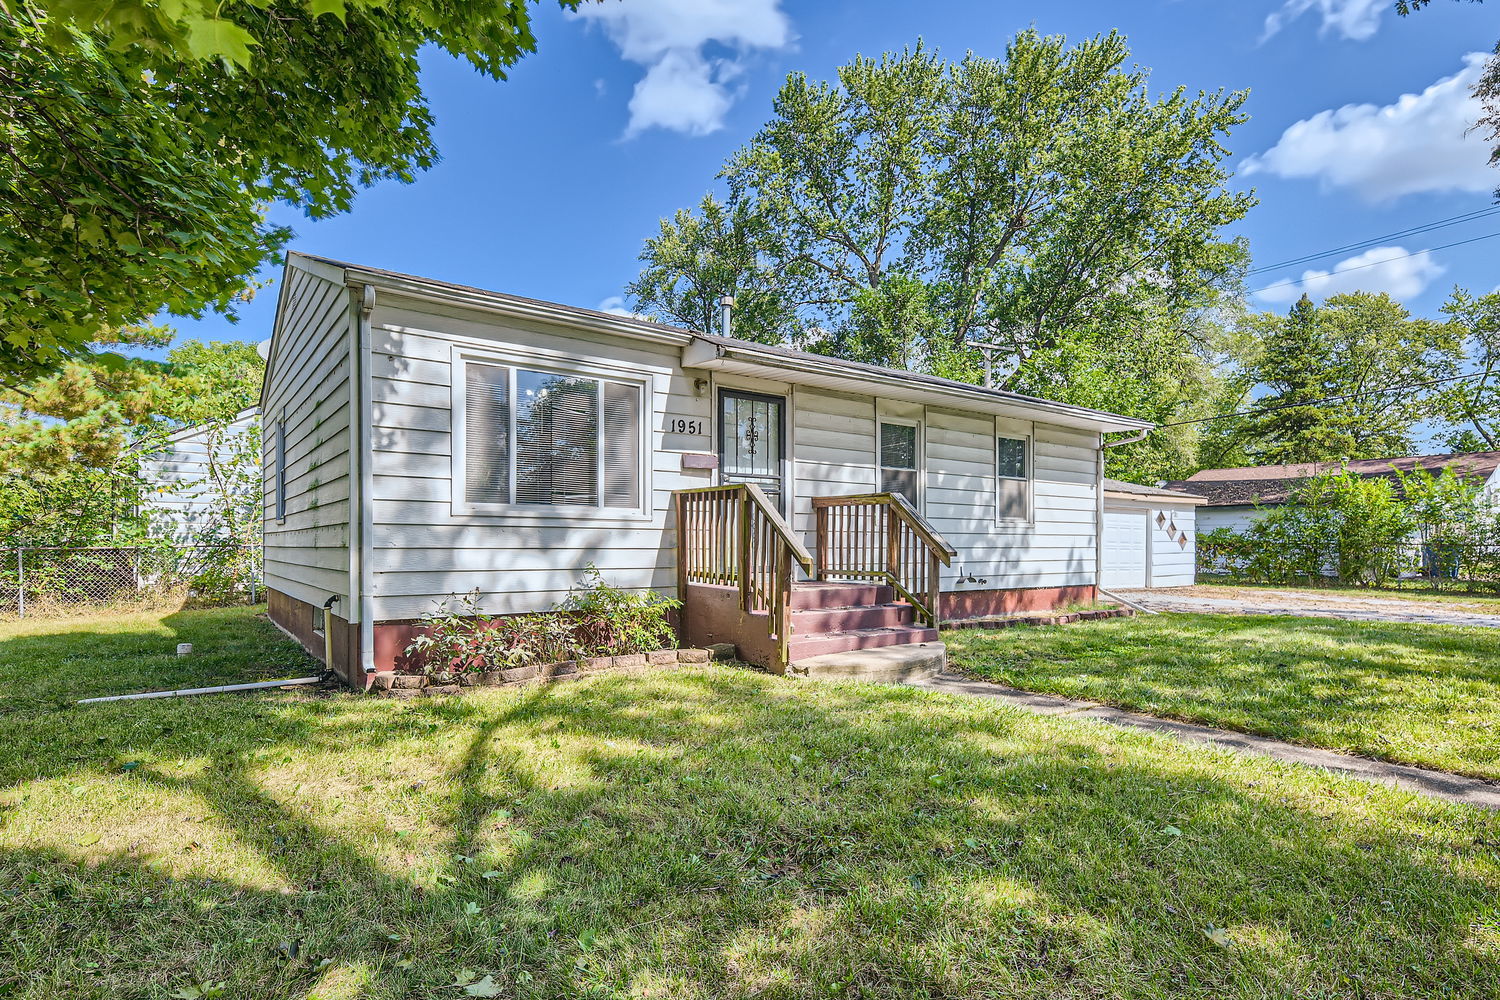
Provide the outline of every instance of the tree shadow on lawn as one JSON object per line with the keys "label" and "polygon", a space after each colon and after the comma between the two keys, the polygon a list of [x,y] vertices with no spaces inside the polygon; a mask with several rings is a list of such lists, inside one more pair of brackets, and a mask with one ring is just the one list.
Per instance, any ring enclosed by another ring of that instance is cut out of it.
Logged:
{"label": "tree shadow on lawn", "polygon": [[[1488,815],[1083,723],[1038,719],[907,689],[796,684],[723,668],[475,694],[453,703],[275,696],[100,707],[62,734],[41,717],[0,723],[5,744],[43,751],[5,764],[0,833],[0,992],[7,996],[160,997],[191,983],[227,982],[226,996],[307,998],[465,996],[450,985],[461,969],[492,975],[506,996],[1391,996],[1492,997],[1500,990],[1499,822]],[[97,742],[99,726],[135,734],[129,749]],[[120,822],[135,822],[145,844],[117,844]]]}
{"label": "tree shadow on lawn", "polygon": [[[135,613],[32,623],[12,623],[0,639],[0,715],[29,710],[68,707],[82,698],[315,675],[323,668],[273,626],[265,615],[244,607]],[[184,657],[175,655],[178,642],[193,642],[194,654]]]}
{"label": "tree shadow on lawn", "polygon": [[1324,622],[1293,618],[1164,615],[1157,619],[1097,623],[1083,628],[1022,634],[963,632],[949,642],[955,665],[967,672],[1025,689],[1092,699],[1189,721],[1220,725],[1294,741],[1488,777],[1500,777],[1500,631],[1393,624]]}

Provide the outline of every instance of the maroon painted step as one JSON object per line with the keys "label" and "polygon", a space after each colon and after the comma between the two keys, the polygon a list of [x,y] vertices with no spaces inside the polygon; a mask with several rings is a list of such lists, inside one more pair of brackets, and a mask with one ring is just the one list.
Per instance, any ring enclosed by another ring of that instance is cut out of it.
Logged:
{"label": "maroon painted step", "polygon": [[901,626],[912,624],[915,610],[910,605],[892,603],[852,606],[836,606],[792,611],[791,618],[794,635],[848,631],[858,629]]}
{"label": "maroon painted step", "polygon": [[838,607],[846,607],[890,604],[894,599],[894,589],[887,585],[855,583],[811,582],[794,583],[790,596],[790,606],[792,610],[811,610]]}
{"label": "maroon painted step", "polygon": [[823,654],[896,645],[938,641],[939,634],[936,629],[906,625],[893,627],[863,629],[802,635],[794,634],[789,641],[789,660],[793,661]]}

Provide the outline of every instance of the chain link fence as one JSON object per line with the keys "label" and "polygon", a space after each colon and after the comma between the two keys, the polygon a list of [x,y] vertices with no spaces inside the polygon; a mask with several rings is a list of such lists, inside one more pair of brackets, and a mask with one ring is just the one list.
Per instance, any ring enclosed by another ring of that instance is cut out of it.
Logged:
{"label": "chain link fence", "polygon": [[0,547],[0,618],[43,617],[120,610],[153,608],[190,602],[221,605],[256,602],[263,598],[262,551],[259,545],[210,544],[206,545],[151,544],[128,546],[84,547]]}

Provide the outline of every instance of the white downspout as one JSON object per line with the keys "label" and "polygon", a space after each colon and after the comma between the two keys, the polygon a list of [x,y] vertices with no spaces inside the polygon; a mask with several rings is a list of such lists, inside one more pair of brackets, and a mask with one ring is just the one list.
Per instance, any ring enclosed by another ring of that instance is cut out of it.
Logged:
{"label": "white downspout", "polygon": [[356,572],[358,589],[353,603],[359,613],[359,646],[361,667],[366,675],[376,672],[373,648],[374,634],[373,605],[373,482],[371,429],[372,421],[372,382],[369,362],[371,358],[371,320],[376,298],[374,285],[361,285],[357,343],[354,349],[355,368],[351,373],[351,394],[357,397],[357,445],[356,450],[358,507],[357,522],[354,509],[350,511],[351,525],[358,524],[357,545],[350,545],[357,563]]}

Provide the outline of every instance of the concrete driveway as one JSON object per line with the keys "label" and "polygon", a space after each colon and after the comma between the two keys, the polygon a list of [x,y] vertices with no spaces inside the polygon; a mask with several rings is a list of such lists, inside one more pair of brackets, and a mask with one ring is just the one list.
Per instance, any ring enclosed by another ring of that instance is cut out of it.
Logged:
{"label": "concrete driveway", "polygon": [[1202,585],[1193,587],[1146,590],[1118,590],[1113,592],[1149,611],[1200,613],[1282,615],[1390,622],[1487,627],[1500,627],[1500,616],[1482,602],[1468,603],[1311,590],[1244,588],[1225,586]]}

